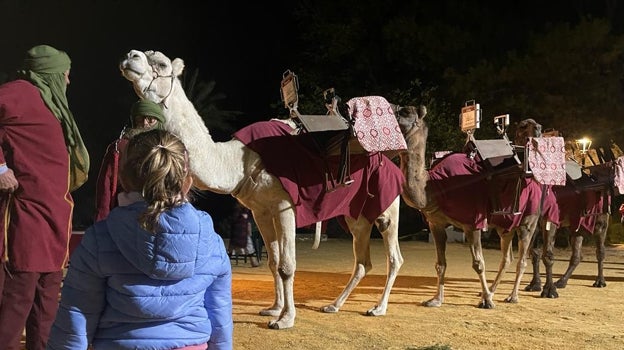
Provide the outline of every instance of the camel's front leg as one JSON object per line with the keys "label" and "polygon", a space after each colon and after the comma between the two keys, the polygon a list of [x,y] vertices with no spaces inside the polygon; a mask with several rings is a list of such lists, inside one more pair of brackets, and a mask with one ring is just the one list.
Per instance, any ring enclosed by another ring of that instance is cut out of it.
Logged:
{"label": "camel's front leg", "polygon": [[445,256],[446,250],[447,236],[444,225],[433,224],[430,221],[429,225],[433,237],[436,250],[436,262],[435,267],[437,275],[437,290],[434,297],[422,303],[423,306],[432,307],[440,307],[444,301],[444,283],[445,273],[447,265]]}
{"label": "camel's front leg", "polygon": [[272,329],[284,329],[293,327],[296,315],[296,310],[294,300],[294,279],[296,268],[296,248],[295,244],[296,238],[296,228],[294,206],[288,201],[282,201],[278,207],[276,213],[273,219],[277,234],[277,243],[279,246],[279,260],[277,266],[277,271],[282,282],[283,290],[283,298],[284,304],[281,313],[278,318],[269,322],[268,327]]}
{"label": "camel's front leg", "polygon": [[387,277],[385,286],[379,302],[372,308],[368,310],[366,314],[370,316],[378,316],[386,314],[390,294],[399,271],[404,261],[400,250],[398,236],[400,197],[397,197],[393,203],[380,217],[376,219],[376,225],[383,237],[386,256],[386,271]]}
{"label": "camel's front leg", "polygon": [[485,274],[485,263],[484,261],[481,243],[481,232],[478,228],[466,235],[470,244],[470,248],[473,260],[472,264],[473,268],[478,275],[482,287],[481,300],[478,305],[479,308],[491,309],[495,307],[493,300],[493,293],[489,290]]}
{"label": "camel's front leg", "polygon": [[269,307],[261,310],[259,314],[263,316],[271,316],[276,317],[280,315],[284,305],[284,293],[283,282],[277,268],[280,260],[280,247],[273,223],[272,217],[269,212],[252,211],[256,224],[262,236],[267,250],[268,264],[273,277],[274,289],[274,303]]}
{"label": "camel's front leg", "polygon": [[[543,244],[542,260],[545,267],[545,272],[546,280],[540,297],[554,298],[558,298],[558,293],[557,288],[554,282],[553,274],[554,256],[554,246],[557,227],[554,223],[548,222],[542,230]],[[539,276],[539,263],[538,265],[538,278]]]}
{"label": "camel's front leg", "polygon": [[354,267],[350,279],[341,293],[331,304],[321,307],[321,312],[334,313],[338,312],[353,290],[372,267],[370,256],[370,236],[372,225],[367,220],[362,217],[357,221],[347,217],[346,216],[345,220],[352,234],[353,238]]}
{"label": "camel's front leg", "polygon": [[401,268],[403,265],[403,258],[399,244],[399,209],[401,202],[400,197],[397,197],[390,207],[375,221],[375,223],[384,240],[384,247],[386,250],[386,285],[377,304],[365,313],[370,316],[376,316],[385,315],[392,288]]}

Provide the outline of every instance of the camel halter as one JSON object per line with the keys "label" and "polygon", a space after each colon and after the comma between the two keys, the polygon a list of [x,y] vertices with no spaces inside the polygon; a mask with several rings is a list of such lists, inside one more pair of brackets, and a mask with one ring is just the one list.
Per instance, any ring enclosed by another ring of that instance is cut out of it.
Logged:
{"label": "camel halter", "polygon": [[174,83],[176,76],[172,74],[168,75],[161,75],[154,69],[154,65],[149,65],[152,67],[153,75],[155,75],[148,85],[142,92],[145,97],[146,93],[147,92],[148,92],[151,87],[152,84],[156,79],[161,78],[171,78],[170,89],[166,96],[162,98],[160,102],[157,103],[164,105],[162,106],[167,107],[165,103],[165,101],[171,94],[173,89]]}

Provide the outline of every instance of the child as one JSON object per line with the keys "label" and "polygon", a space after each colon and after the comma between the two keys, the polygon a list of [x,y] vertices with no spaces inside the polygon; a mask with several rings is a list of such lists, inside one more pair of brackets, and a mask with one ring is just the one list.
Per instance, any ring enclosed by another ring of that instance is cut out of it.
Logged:
{"label": "child", "polygon": [[186,199],[193,180],[188,172],[188,157],[184,145],[177,137],[163,130],[152,130],[133,136],[122,156],[120,179],[127,192],[120,196],[118,207],[114,208],[106,219],[95,224],[88,229],[72,257],[62,290],[60,305],[48,342],[48,349],[86,349],[91,344],[94,350],[109,349],[159,349],[168,350],[231,349],[233,331],[230,263],[222,238],[214,231],[212,219],[207,213],[195,209]]}

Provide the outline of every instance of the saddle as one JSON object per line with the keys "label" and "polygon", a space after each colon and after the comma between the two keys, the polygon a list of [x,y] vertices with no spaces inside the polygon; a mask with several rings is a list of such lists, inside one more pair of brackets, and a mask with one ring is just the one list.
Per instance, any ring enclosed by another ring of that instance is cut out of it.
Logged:
{"label": "saddle", "polygon": [[333,172],[327,167],[325,174],[326,186],[326,191],[334,191],[337,187],[350,185],[353,181],[350,177],[350,155],[380,152],[392,159],[397,155],[399,151],[408,149],[391,106],[383,97],[377,96],[359,97],[350,99],[345,105],[332,87],[323,92],[324,101],[327,111],[326,115],[306,115],[298,112],[298,90],[299,86],[297,76],[288,69],[283,75],[281,86],[281,96],[285,106],[290,112],[290,117],[297,126],[297,133],[303,132],[312,134],[320,154],[325,157],[340,155],[340,162],[338,177],[334,178]]}

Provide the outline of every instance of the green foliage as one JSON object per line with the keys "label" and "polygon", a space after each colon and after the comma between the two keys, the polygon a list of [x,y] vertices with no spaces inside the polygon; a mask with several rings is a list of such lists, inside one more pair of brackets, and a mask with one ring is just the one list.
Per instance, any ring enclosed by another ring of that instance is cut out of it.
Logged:
{"label": "green foliage", "polygon": [[488,110],[485,120],[495,115],[509,113],[514,123],[526,118],[534,118],[546,128],[554,128],[562,132],[566,138],[577,138],[588,136],[597,144],[622,138],[620,117],[624,112],[622,85],[624,49],[624,36],[611,35],[609,23],[604,20],[583,20],[575,28],[567,24],[559,24],[543,35],[536,35],[531,39],[526,53],[509,52],[506,60],[499,64],[489,61],[483,61],[473,67],[465,74],[448,74],[446,78],[452,81],[450,93],[454,96],[471,95]]}

